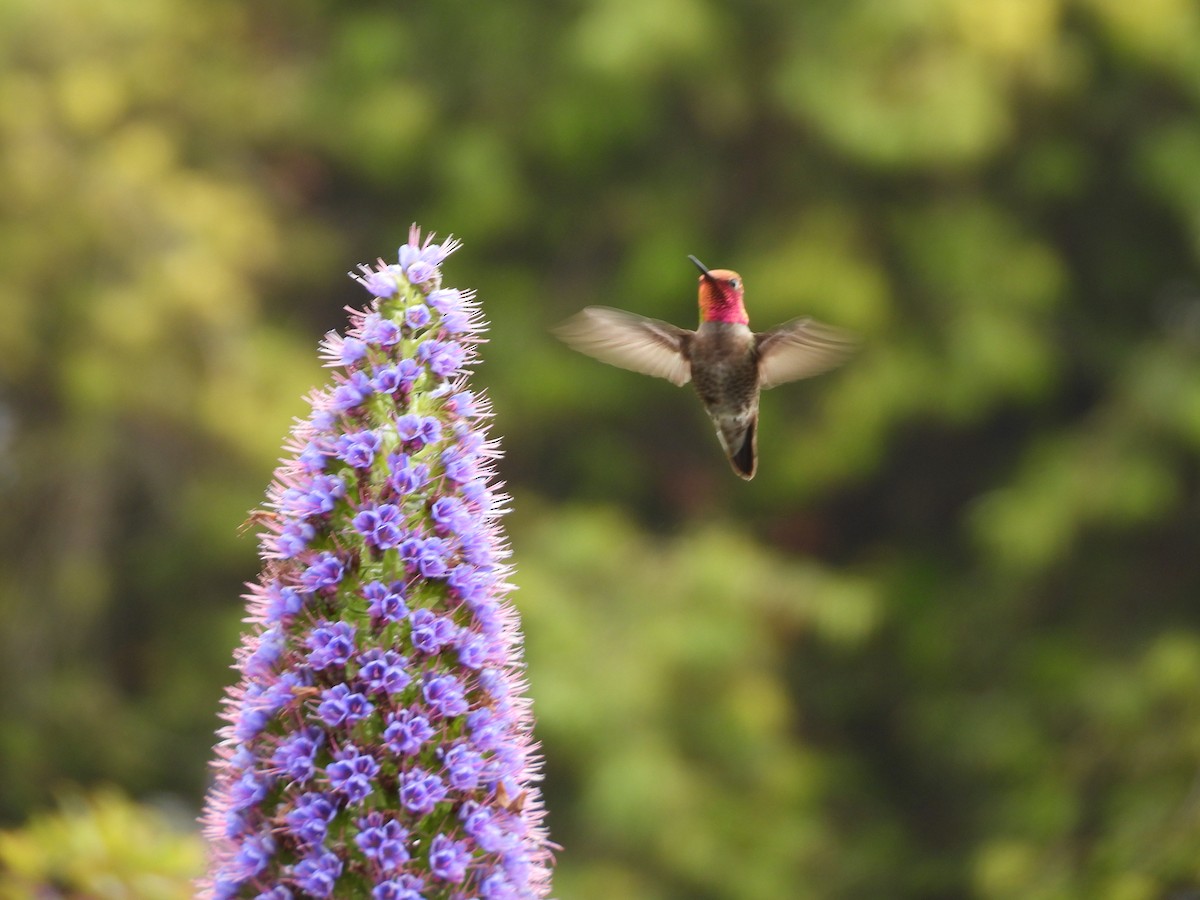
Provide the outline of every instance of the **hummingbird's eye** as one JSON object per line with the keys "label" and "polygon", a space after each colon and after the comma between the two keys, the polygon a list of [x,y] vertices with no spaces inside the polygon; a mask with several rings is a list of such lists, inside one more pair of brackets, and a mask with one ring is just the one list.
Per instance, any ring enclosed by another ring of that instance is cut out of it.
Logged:
{"label": "hummingbird's eye", "polygon": [[736,290],[740,287],[740,282],[738,278],[733,278],[728,281],[730,287]]}

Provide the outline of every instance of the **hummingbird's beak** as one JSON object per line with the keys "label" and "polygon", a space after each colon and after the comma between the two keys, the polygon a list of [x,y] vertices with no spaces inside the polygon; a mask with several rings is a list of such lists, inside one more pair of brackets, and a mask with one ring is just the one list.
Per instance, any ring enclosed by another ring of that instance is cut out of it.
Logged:
{"label": "hummingbird's beak", "polygon": [[689,255],[688,258],[700,271],[707,280],[713,280],[709,269],[698,259],[693,255]]}

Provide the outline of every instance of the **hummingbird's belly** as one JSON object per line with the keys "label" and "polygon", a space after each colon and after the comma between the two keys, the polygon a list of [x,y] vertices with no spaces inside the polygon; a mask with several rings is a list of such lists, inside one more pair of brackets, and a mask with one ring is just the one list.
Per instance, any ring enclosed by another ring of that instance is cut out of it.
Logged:
{"label": "hummingbird's belly", "polygon": [[757,387],[757,363],[753,355],[753,335],[746,326],[706,323],[699,329],[691,350],[691,375],[697,392],[710,413],[745,411],[747,407],[756,405]]}
{"label": "hummingbird's belly", "polygon": [[754,368],[741,362],[735,364],[719,361],[713,361],[700,366],[693,364],[692,375],[696,391],[705,405],[712,413],[750,412],[748,408],[756,405],[756,382]]}

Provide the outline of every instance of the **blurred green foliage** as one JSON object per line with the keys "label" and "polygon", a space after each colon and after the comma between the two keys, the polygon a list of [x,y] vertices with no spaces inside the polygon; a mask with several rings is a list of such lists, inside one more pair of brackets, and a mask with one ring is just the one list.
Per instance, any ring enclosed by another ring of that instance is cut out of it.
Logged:
{"label": "blurred green foliage", "polygon": [[144,805],[135,804],[110,788],[97,791],[90,797],[70,796],[53,813],[39,812],[19,831],[0,832],[0,895],[7,898],[30,897],[46,898],[85,897],[97,900],[185,900],[193,895],[190,883],[203,864],[203,847],[184,820]]}
{"label": "blurred green foliage", "polygon": [[[341,271],[399,244],[411,220],[467,242],[448,267],[452,284],[478,287],[494,329],[478,379],[493,395],[516,510],[511,525],[554,836],[561,844],[557,894],[573,898],[1179,898],[1200,893],[1200,144],[1200,11],[1194,0],[613,0],[392,3],[12,0],[0,5],[0,548],[0,818],[14,826],[47,807],[62,787],[115,783],[137,798],[167,792],[196,805],[256,547],[236,530],[261,491],[302,393],[322,378],[313,346],[363,296]],[[687,324],[696,316],[688,254],[741,271],[757,326],[805,313],[860,332],[865,349],[844,371],[764,396],[760,476],[748,486],[732,478],[692,396],[570,353],[547,337],[546,326],[596,301]],[[138,857],[129,844],[78,859],[98,873],[167,864],[173,849]],[[55,842],[38,817],[3,850]],[[89,819],[117,816],[102,797]]]}

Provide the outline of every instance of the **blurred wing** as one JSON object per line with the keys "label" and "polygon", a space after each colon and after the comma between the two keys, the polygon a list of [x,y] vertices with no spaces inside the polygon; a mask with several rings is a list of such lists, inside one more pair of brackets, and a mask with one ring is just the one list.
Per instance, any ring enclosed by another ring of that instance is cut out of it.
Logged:
{"label": "blurred wing", "polygon": [[856,342],[849,333],[815,322],[807,317],[793,320],[755,336],[759,360],[760,386],[764,389],[786,382],[816,375],[840,365],[855,350]]}
{"label": "blurred wing", "polygon": [[637,372],[667,379],[676,385],[685,385],[691,378],[687,349],[693,332],[667,323],[611,308],[594,306],[587,308],[554,329],[556,335],[574,349],[607,363]]}

